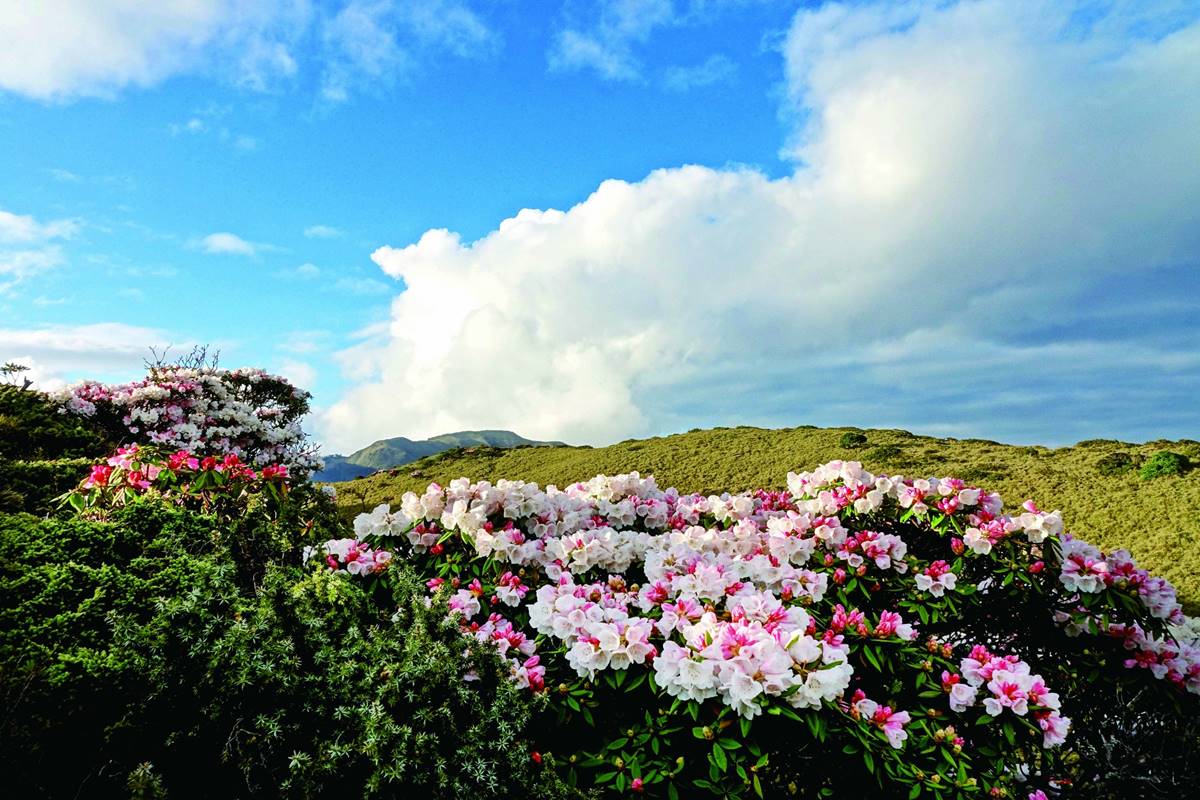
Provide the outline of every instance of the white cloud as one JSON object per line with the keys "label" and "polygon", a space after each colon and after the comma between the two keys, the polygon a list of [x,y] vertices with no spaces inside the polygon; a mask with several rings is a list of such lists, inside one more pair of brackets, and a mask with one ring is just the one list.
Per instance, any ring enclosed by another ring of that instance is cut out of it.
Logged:
{"label": "white cloud", "polygon": [[207,123],[198,117],[193,117],[182,123],[173,123],[169,124],[168,129],[173,135],[188,134],[197,134],[205,132],[208,128]]}
{"label": "white cloud", "polygon": [[285,359],[279,363],[276,373],[286,378],[294,385],[306,390],[311,390],[315,385],[317,378],[317,371],[311,364],[295,359]]}
{"label": "white cloud", "polygon": [[[343,99],[361,83],[389,79],[410,60],[410,51],[470,56],[494,50],[500,39],[467,4],[450,0],[350,0],[332,15],[319,10],[311,0],[157,0],[151,4],[134,0],[41,0],[35,3],[0,3],[0,90],[43,101],[61,101],[90,96],[111,97],[128,88],[151,87],[178,75],[212,76],[252,91],[267,91],[294,83],[308,59],[311,70],[323,74],[321,90],[326,99]],[[326,48],[310,48],[312,38],[324,41]],[[205,123],[198,119],[177,124],[182,133],[190,122]]]}
{"label": "white cloud", "polygon": [[118,323],[52,326],[38,329],[20,328],[0,328],[0,362],[14,361],[31,368],[28,375],[40,389],[52,390],[81,377],[128,380],[144,373],[144,360],[149,357],[151,345],[161,349],[169,343],[170,337],[162,330]]}
{"label": "white cloud", "polygon": [[350,277],[343,277],[331,284],[334,290],[351,294],[364,295],[376,295],[387,294],[392,288],[388,283],[372,278]]}
{"label": "white cloud", "polygon": [[321,33],[324,44],[324,67],[321,81],[320,96],[327,104],[347,101],[353,87],[361,83],[389,83],[412,70],[420,50],[447,52],[460,57],[472,57],[490,54],[498,46],[499,37],[464,3],[453,0],[419,0],[415,2],[394,2],[390,0],[351,0],[323,25]]}
{"label": "white cloud", "polygon": [[77,183],[82,181],[81,177],[71,171],[59,168],[54,168],[49,171],[52,177],[57,181],[65,183]]}
{"label": "white cloud", "polygon": [[568,212],[524,210],[475,243],[436,229],[406,247],[380,247],[373,260],[408,287],[393,300],[390,326],[342,356],[357,384],[319,420],[326,445],[341,451],[389,435],[423,436],[472,426],[510,428],[533,437],[597,443],[707,424],[850,423],[970,431],[990,437],[1059,442],[1092,427],[1120,435],[1184,433],[1198,423],[1189,396],[1200,389],[1194,272],[1200,262],[1200,139],[1200,23],[1142,38],[1144,30],[1093,7],[1088,28],[1061,7],[981,3],[826,8],[798,13],[784,45],[791,110],[800,125],[787,147],[798,163],[793,175],[775,180],[751,169],[666,168],[637,183],[610,181]]}
{"label": "white cloud", "polygon": [[11,212],[0,210],[0,244],[29,243],[58,238],[67,238],[77,233],[80,227],[78,220],[63,219],[42,223],[37,222],[32,216],[15,214]]}
{"label": "white cloud", "polygon": [[714,54],[699,64],[690,67],[676,66],[668,68],[664,73],[663,82],[664,87],[673,91],[685,92],[693,89],[731,82],[736,74],[738,66],[726,56],[719,54]]}
{"label": "white cloud", "polygon": [[306,238],[336,238],[342,236],[342,231],[334,227],[321,224],[317,224],[304,229],[303,234]]}
{"label": "white cloud", "polygon": [[0,294],[6,294],[17,284],[37,274],[58,266],[66,261],[61,247],[55,240],[72,238],[82,226],[78,220],[68,219],[39,222],[33,217],[0,210]]}
{"label": "white cloud", "polygon": [[307,279],[315,278],[321,274],[321,270],[317,265],[307,262],[297,267],[294,271],[294,274],[299,277]]}
{"label": "white cloud", "polygon": [[[548,66],[554,71],[594,70],[603,79],[618,81],[635,81],[642,79],[644,68],[637,51],[646,47],[654,34],[660,30],[711,23],[723,12],[768,0],[591,0],[591,2],[566,5],[568,22],[555,36],[547,54]],[[709,84],[728,79],[729,64],[719,61],[724,57],[714,56],[707,66]],[[677,75],[676,81],[687,81],[688,77],[704,79],[705,75],[697,71],[693,76]],[[673,71],[668,71],[667,89],[677,89],[669,80]],[[689,69],[702,71],[706,68],[703,64]]]}
{"label": "white cloud", "polygon": [[595,36],[568,29],[558,35],[548,58],[551,69],[558,71],[570,71],[588,68],[593,69],[602,77],[609,80],[637,80],[640,76],[640,66],[629,51],[628,46],[607,43]]}
{"label": "white cloud", "polygon": [[232,233],[226,232],[217,232],[203,237],[197,245],[205,252],[211,254],[254,256],[264,247],[259,244],[248,241]]}
{"label": "white cloud", "polygon": [[149,87],[179,73],[229,70],[236,81],[262,86],[293,71],[289,49],[309,22],[310,10],[304,0],[268,0],[253,5],[226,0],[160,0],[151,4],[129,0],[42,0],[37,3],[7,3],[0,7],[0,41],[7,43],[0,50],[0,89],[42,100],[60,100],[83,96],[109,96],[126,87]]}

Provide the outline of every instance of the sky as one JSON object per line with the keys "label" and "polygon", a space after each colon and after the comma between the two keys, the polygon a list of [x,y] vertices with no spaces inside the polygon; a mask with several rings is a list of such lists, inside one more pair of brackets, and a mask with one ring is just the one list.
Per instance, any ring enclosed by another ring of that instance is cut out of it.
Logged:
{"label": "sky", "polygon": [[137,378],[150,348],[216,347],[225,366],[261,366],[313,391],[309,428],[329,452],[349,452],[382,437],[501,427],[531,437],[591,445],[719,425],[899,427],[926,434],[1057,445],[1088,438],[1200,439],[1200,2],[977,2],[801,3],[778,0],[278,0],[164,0],[150,8],[131,0],[51,0],[0,6],[0,360],[23,363],[46,389],[84,378]]}

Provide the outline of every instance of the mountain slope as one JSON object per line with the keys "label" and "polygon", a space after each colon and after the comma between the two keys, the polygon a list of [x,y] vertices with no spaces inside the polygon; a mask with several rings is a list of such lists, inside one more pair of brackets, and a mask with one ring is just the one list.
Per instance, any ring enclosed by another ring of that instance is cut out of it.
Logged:
{"label": "mountain slope", "polygon": [[566,446],[560,442],[543,442],[527,439],[511,431],[499,430],[483,430],[479,431],[462,431],[444,434],[425,440],[413,440],[406,437],[396,437],[377,441],[347,456],[333,455],[325,457],[325,468],[313,476],[315,480],[329,482],[343,481],[368,475],[378,470],[400,466],[434,454],[457,448],[482,446],[500,448],[507,448],[531,446]]}
{"label": "mountain slope", "polygon": [[1012,446],[983,440],[936,439],[896,430],[865,430],[866,444],[843,448],[841,437],[858,429],[800,428],[773,430],[744,428],[706,430],[644,440],[630,440],[602,448],[550,447],[437,454],[413,463],[400,475],[380,474],[338,485],[339,502],[348,515],[384,502],[396,504],[403,492],[465,476],[475,480],[519,479],[560,486],[601,473],[612,474],[634,470],[655,475],[660,486],[709,493],[761,487],[784,488],[788,470],[803,470],[835,458],[860,460],[872,471],[894,474],[953,475],[1001,493],[1010,508],[1031,497],[1044,507],[1061,509],[1068,529],[1108,550],[1126,546],[1140,563],[1173,582],[1194,611],[1200,597],[1200,468],[1181,475],[1144,480],[1138,476],[1137,463],[1164,449],[1186,454],[1194,465],[1200,462],[1200,441],[1133,443],[1093,440],[1062,448]]}

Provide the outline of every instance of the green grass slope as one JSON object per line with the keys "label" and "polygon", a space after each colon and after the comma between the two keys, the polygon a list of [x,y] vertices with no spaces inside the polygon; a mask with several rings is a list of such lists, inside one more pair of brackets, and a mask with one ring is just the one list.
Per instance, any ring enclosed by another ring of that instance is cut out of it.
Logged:
{"label": "green grass slope", "polygon": [[339,502],[348,515],[384,502],[395,504],[406,490],[421,491],[431,480],[443,483],[462,476],[476,480],[519,479],[560,486],[601,473],[612,474],[634,470],[655,476],[660,486],[707,493],[763,487],[784,488],[788,470],[801,471],[835,458],[860,460],[871,471],[895,474],[956,476],[1001,493],[1010,509],[1031,497],[1045,508],[1062,510],[1068,530],[1106,549],[1128,548],[1140,564],[1175,583],[1191,614],[1200,609],[1200,468],[1144,480],[1138,470],[1157,453],[1165,450],[1181,454],[1196,466],[1200,460],[1200,442],[1189,441],[1136,444],[1096,440],[1062,448],[1012,446],[983,440],[936,439],[896,430],[865,430],[866,444],[844,447],[843,436],[859,429],[806,427],[776,430],[740,427],[712,429],[644,440],[630,440],[602,448],[571,447],[453,450],[365,478],[338,484]]}

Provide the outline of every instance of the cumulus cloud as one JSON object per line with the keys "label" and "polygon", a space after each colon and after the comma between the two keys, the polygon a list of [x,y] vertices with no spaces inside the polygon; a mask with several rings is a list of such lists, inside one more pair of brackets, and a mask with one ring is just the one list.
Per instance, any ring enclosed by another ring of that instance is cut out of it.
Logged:
{"label": "cumulus cloud", "polygon": [[248,241],[232,233],[226,232],[217,232],[203,237],[196,245],[206,253],[224,255],[256,256],[264,246]]}
{"label": "cumulus cloud", "polygon": [[1135,437],[1194,433],[1200,374],[1195,272],[1200,263],[1200,138],[1200,25],[1193,17],[1155,31],[1101,7],[980,2],[833,7],[798,12],[783,44],[790,113],[798,123],[786,149],[797,165],[793,174],[774,180],[752,169],[665,168],[636,183],[608,181],[569,211],[524,210],[478,241],[465,242],[448,230],[431,230],[410,245],[377,249],[375,263],[408,287],[392,301],[391,321],[342,356],[357,382],[319,421],[320,432],[335,451],[394,434],[418,436],[471,427],[512,428],[528,436],[592,443],[720,423],[884,425],[1052,443],[1097,433]]}
{"label": "cumulus cloud", "polygon": [[317,371],[311,364],[297,359],[283,359],[275,371],[287,379],[294,385],[306,390],[311,390],[315,385],[317,378]]}
{"label": "cumulus cloud", "polygon": [[42,222],[29,215],[20,215],[0,209],[0,294],[5,294],[19,283],[37,274],[61,265],[66,260],[58,240],[67,239],[75,235],[81,227],[78,220],[64,219]]}
{"label": "cumulus cloud", "polygon": [[144,372],[144,361],[150,354],[150,347],[164,348],[170,341],[168,334],[157,329],[118,323],[96,323],[98,324],[52,326],[38,329],[22,328],[0,328],[0,362],[15,362],[31,368],[27,375],[40,389],[53,390],[81,377],[120,380],[131,379]]}

